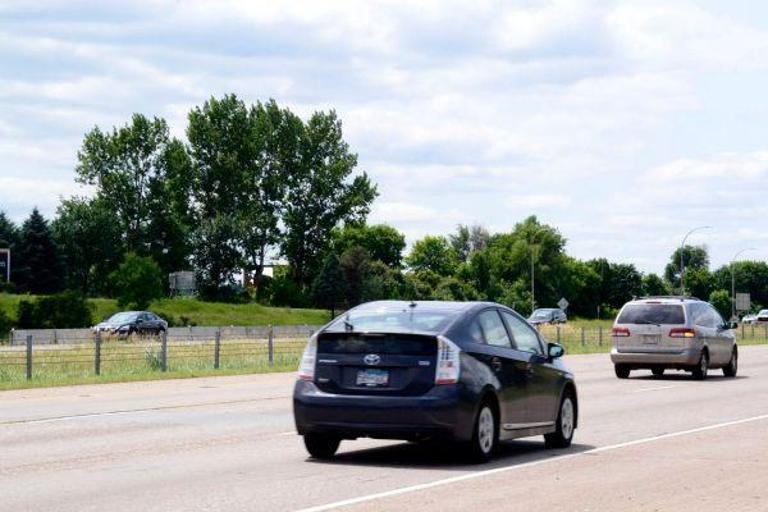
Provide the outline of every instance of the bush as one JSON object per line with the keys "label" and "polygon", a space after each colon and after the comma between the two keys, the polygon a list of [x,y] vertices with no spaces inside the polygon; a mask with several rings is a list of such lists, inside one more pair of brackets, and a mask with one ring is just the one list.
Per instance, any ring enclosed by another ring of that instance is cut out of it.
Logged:
{"label": "bush", "polygon": [[284,306],[296,308],[300,308],[309,307],[310,301],[306,294],[296,282],[286,275],[279,275],[274,277],[272,281],[270,303],[274,306]]}
{"label": "bush", "polygon": [[731,316],[731,298],[729,292],[721,289],[722,290],[716,290],[711,293],[709,297],[709,301],[718,311],[724,319],[729,319]]}
{"label": "bush", "polygon": [[164,283],[163,274],[160,268],[151,257],[142,257],[132,253],[127,253],[123,262],[117,269],[109,275],[110,284],[119,306],[125,308],[146,309],[152,300],[162,298],[164,294]]}
{"label": "bush", "polygon": [[0,338],[4,338],[13,326],[13,324],[9,316],[5,312],[4,310],[0,309]]}
{"label": "bush", "polygon": [[17,324],[19,328],[28,329],[55,329],[88,327],[92,325],[92,319],[93,307],[82,294],[76,291],[66,291],[59,294],[39,298],[35,302],[24,300],[20,301],[17,307]]}

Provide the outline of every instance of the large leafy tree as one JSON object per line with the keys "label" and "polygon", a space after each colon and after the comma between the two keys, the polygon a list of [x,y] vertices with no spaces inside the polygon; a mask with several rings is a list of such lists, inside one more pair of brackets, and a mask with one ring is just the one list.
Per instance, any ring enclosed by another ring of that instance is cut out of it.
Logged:
{"label": "large leafy tree", "polygon": [[709,257],[708,252],[705,246],[697,246],[685,245],[684,247],[678,248],[674,251],[670,258],[670,262],[666,265],[664,275],[666,280],[671,284],[673,288],[679,289],[681,284],[680,278],[681,266],[680,268],[681,252],[686,274],[686,280],[688,276],[687,273],[691,271],[700,270],[709,268]]}
{"label": "large leafy tree", "polygon": [[185,267],[189,250],[187,238],[189,175],[190,163],[184,144],[170,136],[167,123],[158,117],[150,119],[140,114],[134,114],[130,123],[105,133],[97,127],[86,134],[82,147],[78,154],[77,181],[97,187],[97,196],[115,215],[126,249],[141,255],[151,255],[166,272]]}
{"label": "large leafy tree", "polygon": [[139,309],[146,309],[152,300],[162,298],[164,294],[164,281],[163,274],[159,266],[149,257],[142,257],[130,252],[125,255],[124,260],[117,269],[110,274],[109,278],[114,294],[118,297],[118,306]]}
{"label": "large leafy tree", "polygon": [[61,251],[65,268],[66,284],[68,288],[77,289],[84,293],[99,293],[107,291],[107,275],[118,266],[122,258],[123,250],[120,230],[115,214],[102,199],[73,198],[62,201],[58,208],[56,219],[52,222],[51,228],[55,239]]}
{"label": "large leafy tree", "polygon": [[458,262],[456,255],[446,238],[441,236],[427,236],[415,242],[411,251],[406,258],[406,262],[409,267],[416,272],[423,271],[429,271],[441,276],[448,276],[453,274],[456,269]]}
{"label": "large leafy tree", "polygon": [[731,283],[732,271],[735,282],[735,288],[737,293],[749,293],[753,305],[758,308],[768,305],[768,263],[761,261],[750,261],[749,260],[735,262],[731,265],[723,265],[712,273],[712,285],[714,289],[718,289],[731,290]]}
{"label": "large leafy tree", "polygon": [[22,226],[15,261],[18,271],[15,282],[19,291],[37,294],[49,294],[58,292],[62,289],[64,280],[63,267],[59,249],[52,236],[48,222],[35,208]]}
{"label": "large leafy tree", "polygon": [[377,190],[365,173],[354,175],[358,159],[343,139],[341,122],[335,112],[315,112],[302,128],[298,148],[298,154],[286,157],[285,163],[289,187],[287,191],[284,216],[285,234],[281,247],[282,253],[288,260],[294,280],[302,286],[307,286],[322,260],[321,256],[328,247],[332,230],[342,223],[362,223],[370,210],[370,205],[377,195]]}
{"label": "large leafy tree", "polygon": [[316,304],[330,310],[332,318],[335,317],[336,308],[340,306],[344,301],[345,297],[345,280],[338,256],[334,253],[329,253],[324,260],[319,272],[313,283],[313,298]]}
{"label": "large leafy tree", "polygon": [[361,247],[367,251],[373,261],[379,261],[392,268],[399,268],[402,264],[402,253],[406,244],[404,235],[396,229],[390,226],[381,224],[377,225],[347,225],[343,228],[334,230],[332,235],[334,252],[341,255],[347,250],[356,246]]}

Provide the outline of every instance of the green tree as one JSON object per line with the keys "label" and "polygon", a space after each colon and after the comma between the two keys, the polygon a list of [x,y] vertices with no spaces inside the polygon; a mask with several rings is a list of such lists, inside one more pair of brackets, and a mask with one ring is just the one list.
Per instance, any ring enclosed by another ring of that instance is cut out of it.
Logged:
{"label": "green tree", "polygon": [[285,159],[285,165],[288,170],[288,187],[284,215],[285,235],[281,245],[281,252],[288,260],[294,280],[302,286],[308,285],[322,260],[320,256],[328,247],[332,230],[341,223],[363,223],[369,211],[371,203],[377,195],[377,191],[365,172],[352,177],[357,165],[357,158],[343,139],[341,122],[335,112],[315,112],[301,129],[298,154]]}
{"label": "green tree", "polygon": [[471,226],[459,224],[455,233],[448,236],[449,243],[459,262],[468,262],[470,258],[473,254],[486,248],[491,235],[484,227],[476,224]]}
{"label": "green tree", "polygon": [[726,290],[720,289],[718,290],[714,290],[709,296],[708,300],[718,311],[723,318],[728,320],[731,316],[731,301],[730,292]]}
{"label": "green tree", "polygon": [[650,273],[643,277],[643,294],[647,296],[660,296],[669,295],[670,293],[669,285],[658,275],[654,273]]}
{"label": "green tree", "polygon": [[705,268],[693,268],[691,269],[686,269],[685,281],[686,293],[691,296],[702,298],[708,297],[714,290],[714,285],[711,273]]}
{"label": "green tree", "polygon": [[344,302],[346,285],[344,276],[338,256],[334,253],[329,253],[324,260],[319,272],[313,283],[313,295],[315,303],[320,306],[329,309],[331,313],[331,318],[335,317],[336,308]]}
{"label": "green tree", "polygon": [[198,226],[193,235],[193,243],[195,247],[194,256],[198,292],[201,297],[208,300],[222,300],[226,288],[234,283],[234,274],[241,260],[236,242],[237,238],[237,230],[231,218],[225,215],[217,215],[212,217],[201,219]]}
{"label": "green tree", "polygon": [[31,214],[23,224],[21,230],[17,253],[13,261],[17,267],[16,284],[19,291],[35,294],[45,294],[56,293],[62,289],[63,281],[63,266],[59,249],[52,236],[48,222],[35,207]]}
{"label": "green tree", "polygon": [[379,261],[392,268],[399,268],[402,264],[402,252],[406,245],[405,236],[393,227],[386,225],[363,225],[346,225],[342,228],[333,230],[333,242],[334,250],[337,254],[341,254],[352,247],[356,246],[361,247],[367,251],[373,261]]}
{"label": "green tree", "polygon": [[134,253],[128,252],[123,262],[110,276],[110,280],[114,294],[118,297],[118,306],[139,309],[146,309],[151,301],[164,297],[164,283],[163,272],[152,258],[139,256]]}
{"label": "green tree", "polygon": [[458,263],[456,256],[445,237],[440,236],[427,236],[422,239],[415,242],[406,260],[407,265],[414,271],[428,271],[433,272],[441,276],[449,276],[455,271]]}
{"label": "green tree", "polygon": [[130,123],[106,133],[97,127],[86,134],[81,149],[78,153],[77,178],[79,182],[97,186],[97,196],[116,217],[126,249],[142,255],[149,255],[159,262],[166,272],[184,267],[189,250],[185,222],[188,222],[188,200],[190,161],[183,144],[178,140],[170,137],[167,123],[161,118],[150,119],[140,114],[134,114]]}
{"label": "green tree", "polygon": [[[683,261],[686,273],[693,270],[709,269],[709,257],[708,252],[705,246],[695,246],[687,245],[676,249],[671,256],[670,261],[665,268],[664,276],[667,281],[673,288],[680,289],[680,269],[681,251],[683,255]],[[688,276],[686,274],[686,281]]]}
{"label": "green tree", "polygon": [[341,271],[344,277],[345,287],[345,295],[346,301],[349,307],[354,307],[362,302],[365,293],[371,262],[370,256],[366,250],[361,247],[353,246],[345,251],[340,258],[340,263]]}
{"label": "green tree", "polygon": [[731,290],[731,274],[732,270],[735,283],[736,293],[749,293],[752,303],[756,305],[768,305],[768,263],[761,261],[747,261],[734,262],[732,265],[723,265],[712,273],[712,284],[714,289],[720,289]]}
{"label": "green tree", "polygon": [[123,250],[120,230],[113,211],[100,199],[73,198],[62,201],[57,210],[57,216],[51,225],[51,230],[63,256],[67,287],[79,290],[83,293],[104,293],[107,289],[107,277],[121,262]]}
{"label": "green tree", "polygon": [[[16,282],[16,268],[14,260],[15,252],[18,248],[19,236],[19,229],[6,215],[4,211],[0,210],[0,248],[10,249],[11,253],[11,265],[10,282]],[[1,276],[0,281],[4,281],[6,276]]]}

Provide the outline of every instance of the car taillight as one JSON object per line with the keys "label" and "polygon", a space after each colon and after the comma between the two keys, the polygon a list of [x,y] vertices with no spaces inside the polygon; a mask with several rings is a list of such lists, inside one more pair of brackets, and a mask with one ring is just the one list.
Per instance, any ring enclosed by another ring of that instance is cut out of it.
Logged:
{"label": "car taillight", "polygon": [[614,327],[612,330],[612,336],[615,337],[629,337],[630,335],[630,331],[628,328],[624,327]]}
{"label": "car taillight", "polygon": [[317,334],[313,334],[310,338],[306,346],[302,356],[298,371],[298,378],[301,380],[310,381],[314,380],[317,351]]}
{"label": "car taillight", "polygon": [[694,330],[689,328],[674,328],[669,331],[669,337],[674,338],[695,338],[696,335]]}
{"label": "car taillight", "polygon": [[460,372],[460,355],[461,349],[455,344],[443,336],[438,336],[438,346],[437,361],[435,377],[435,384],[441,385],[458,383]]}

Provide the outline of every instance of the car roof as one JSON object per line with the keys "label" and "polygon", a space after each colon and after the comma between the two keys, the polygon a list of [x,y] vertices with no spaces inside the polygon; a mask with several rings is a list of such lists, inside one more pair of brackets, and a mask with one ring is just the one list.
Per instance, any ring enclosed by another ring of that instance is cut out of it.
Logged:
{"label": "car roof", "polygon": [[393,310],[398,310],[407,307],[413,307],[420,311],[437,311],[461,313],[483,305],[496,306],[500,305],[492,303],[465,301],[414,301],[392,300],[383,300],[365,303],[354,307],[354,311]]}
{"label": "car roof", "polygon": [[705,302],[694,297],[668,296],[656,296],[654,297],[648,297],[636,298],[626,303],[628,304],[688,304]]}

